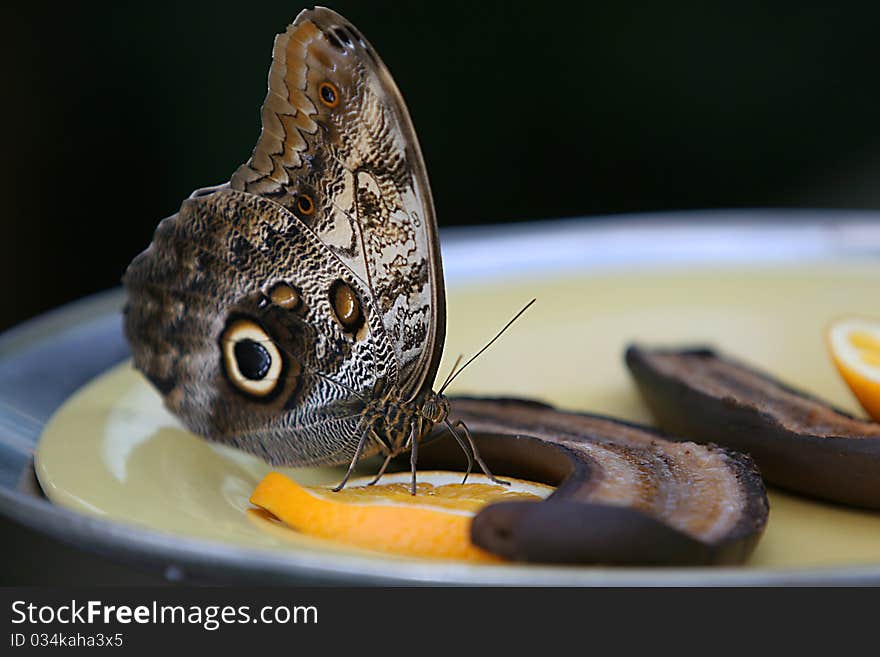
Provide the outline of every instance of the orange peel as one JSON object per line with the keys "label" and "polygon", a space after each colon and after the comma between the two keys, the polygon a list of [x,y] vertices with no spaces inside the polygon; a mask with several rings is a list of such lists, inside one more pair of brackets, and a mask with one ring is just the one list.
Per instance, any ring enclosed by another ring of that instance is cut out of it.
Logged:
{"label": "orange peel", "polygon": [[880,421],[880,319],[860,317],[843,317],[829,324],[826,335],[828,347],[833,361],[844,380],[859,402],[872,419]]}
{"label": "orange peel", "polygon": [[497,485],[481,475],[472,475],[467,484],[460,484],[461,472],[420,472],[417,495],[409,494],[409,473],[386,475],[381,484],[366,487],[367,478],[351,481],[345,489],[336,493],[327,488],[301,486],[283,474],[275,472],[268,473],[253,491],[249,502],[273,515],[290,527],[302,533],[376,551],[417,557],[462,560],[480,562],[498,562],[502,559],[473,545],[470,540],[471,519],[479,509],[492,502],[541,499],[553,492],[550,486],[513,479],[510,487]]}

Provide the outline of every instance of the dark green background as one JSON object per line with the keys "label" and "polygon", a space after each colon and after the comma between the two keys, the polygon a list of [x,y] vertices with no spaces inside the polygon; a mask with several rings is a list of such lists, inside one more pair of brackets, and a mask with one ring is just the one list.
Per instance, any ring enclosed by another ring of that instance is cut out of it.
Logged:
{"label": "dark green background", "polygon": [[[874,207],[878,205],[879,5],[837,4],[815,9],[799,3],[451,2],[339,1],[331,4],[365,32],[388,64],[409,104],[427,161],[441,226],[665,209],[772,206],[801,207]],[[127,262],[147,244],[156,221],[174,212],[191,189],[225,180],[247,158],[256,139],[273,38],[302,8],[295,2],[238,2],[20,4],[2,9],[4,150],[1,171],[4,227],[0,259],[4,293],[0,328],[58,304],[116,284]]]}

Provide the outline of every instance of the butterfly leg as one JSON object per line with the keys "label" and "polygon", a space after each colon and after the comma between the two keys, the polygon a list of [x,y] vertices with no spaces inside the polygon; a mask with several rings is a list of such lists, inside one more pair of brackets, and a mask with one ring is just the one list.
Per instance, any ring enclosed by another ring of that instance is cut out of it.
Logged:
{"label": "butterfly leg", "polygon": [[365,485],[372,486],[376,484],[381,478],[384,474],[386,469],[392,459],[394,454],[388,453],[380,468],[378,472],[372,480]]}
{"label": "butterfly leg", "polygon": [[465,484],[472,470],[474,462],[471,451],[465,443],[459,434],[448,420],[444,420],[445,425],[460,447],[465,454],[467,458],[468,463],[466,472],[461,484]]}
{"label": "butterfly leg", "polygon": [[416,477],[417,457],[419,440],[421,436],[423,425],[422,417],[418,417],[418,428],[417,430],[415,421],[412,425],[409,441],[410,445],[410,457],[412,478],[411,479],[411,495],[416,495],[416,488],[417,482]]}
{"label": "butterfly leg", "polygon": [[394,455],[393,451],[371,430],[371,435],[376,443],[379,445],[380,449],[386,456],[377,474],[367,485],[368,486],[375,485],[381,478],[384,474],[386,469]]}
{"label": "butterfly leg", "polygon": [[367,441],[370,436],[372,429],[368,428],[362,435],[358,443],[354,454],[347,471],[344,477],[340,483],[331,490],[334,492],[338,492],[343,489],[347,482],[350,478],[356,465],[359,460],[360,456]]}
{"label": "butterfly leg", "polygon": [[465,423],[460,419],[455,422],[454,427],[456,428],[461,427],[470,446],[473,451],[475,459],[485,475],[494,483],[505,485],[510,485],[510,482],[495,477],[484,462],[477,448],[470,432]]}

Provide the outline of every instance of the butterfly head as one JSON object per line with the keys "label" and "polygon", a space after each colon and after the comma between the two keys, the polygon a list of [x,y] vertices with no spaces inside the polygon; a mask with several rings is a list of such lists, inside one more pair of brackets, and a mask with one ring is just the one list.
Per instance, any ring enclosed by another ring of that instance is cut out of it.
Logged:
{"label": "butterfly head", "polygon": [[448,418],[450,408],[448,399],[440,393],[429,392],[422,404],[420,411],[421,416],[433,424],[439,424]]}

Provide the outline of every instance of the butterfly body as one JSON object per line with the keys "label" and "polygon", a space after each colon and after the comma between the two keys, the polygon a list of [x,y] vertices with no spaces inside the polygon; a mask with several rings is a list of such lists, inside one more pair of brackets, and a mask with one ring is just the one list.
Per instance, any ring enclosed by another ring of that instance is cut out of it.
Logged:
{"label": "butterfly body", "polygon": [[365,425],[374,432],[377,438],[395,455],[405,451],[407,445],[414,439],[419,440],[430,432],[433,427],[448,418],[449,404],[446,398],[431,391],[412,401],[403,400],[392,389],[385,397],[370,402],[363,412]]}
{"label": "butterfly body", "polygon": [[[364,432],[350,463],[348,471],[342,481],[334,490],[340,490],[351,475],[358,460],[364,453],[365,446],[371,441],[385,455],[385,459],[372,483],[376,483],[382,476],[392,458],[409,450],[412,471],[411,492],[416,493],[416,468],[418,445],[437,423],[446,422],[451,432],[467,455],[469,474],[473,461],[471,455],[452,425],[448,425],[449,401],[441,394],[430,390],[413,400],[404,399],[397,390],[393,389],[368,404],[362,414]],[[466,427],[463,427],[475,455],[476,448]],[[485,465],[477,454],[481,466],[485,469]]]}

